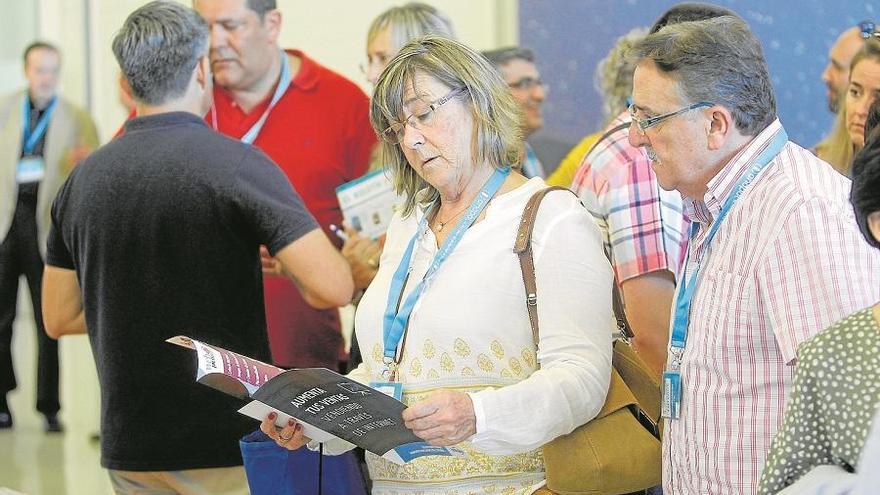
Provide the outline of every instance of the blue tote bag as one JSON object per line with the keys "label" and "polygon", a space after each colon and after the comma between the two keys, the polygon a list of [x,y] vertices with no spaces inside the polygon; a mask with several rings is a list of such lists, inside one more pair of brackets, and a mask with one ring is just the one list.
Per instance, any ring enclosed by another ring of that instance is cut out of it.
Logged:
{"label": "blue tote bag", "polygon": [[[258,430],[240,439],[240,447],[251,495],[318,495],[318,478],[320,454],[305,447],[292,451],[282,448],[261,431]],[[322,495],[366,495],[363,478],[358,461],[353,451],[337,456],[324,456],[322,470]]]}

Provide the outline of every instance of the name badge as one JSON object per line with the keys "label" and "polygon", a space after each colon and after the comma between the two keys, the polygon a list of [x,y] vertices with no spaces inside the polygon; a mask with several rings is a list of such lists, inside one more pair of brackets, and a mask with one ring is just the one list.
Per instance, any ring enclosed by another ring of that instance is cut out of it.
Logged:
{"label": "name badge", "polygon": [[661,417],[669,419],[679,419],[680,415],[681,395],[681,376],[679,371],[667,371],[663,373],[663,395],[661,405]]}
{"label": "name badge", "polygon": [[394,382],[371,382],[370,385],[373,388],[389,396],[394,398],[399,401],[402,401],[402,383]]}
{"label": "name badge", "polygon": [[19,160],[16,171],[16,181],[19,183],[28,183],[41,181],[45,175],[45,163],[42,157],[26,157]]}

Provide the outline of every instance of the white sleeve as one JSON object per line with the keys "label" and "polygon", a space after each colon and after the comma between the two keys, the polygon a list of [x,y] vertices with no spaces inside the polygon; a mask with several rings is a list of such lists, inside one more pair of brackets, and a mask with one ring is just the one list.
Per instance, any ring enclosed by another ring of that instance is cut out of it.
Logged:
{"label": "white sleeve", "polygon": [[[541,209],[533,243],[536,269],[540,339],[538,356],[541,368],[526,379],[516,384],[496,389],[487,389],[471,394],[477,418],[477,432],[470,440],[475,448],[488,454],[505,455],[535,449],[589,421],[598,413],[604,403],[609,385],[611,364],[611,339],[614,323],[611,299],[613,279],[610,265],[604,254],[600,233],[593,219],[573,197],[567,208],[547,208],[553,195],[548,197]],[[543,229],[538,229],[543,219],[545,224]]]}
{"label": "white sleeve", "polygon": [[[355,448],[354,444],[337,437],[323,443],[323,451],[324,455],[341,455]],[[369,384],[370,376],[364,363],[361,364],[345,376],[350,379],[363,384]],[[310,450],[315,451],[319,451],[319,442],[311,441],[305,446]]]}
{"label": "white sleeve", "polygon": [[824,465],[816,466],[778,495],[866,495],[877,493],[877,488],[880,484],[880,409],[874,416],[872,427],[866,440],[859,460],[857,473],[850,473],[837,465]]}
{"label": "white sleeve", "polygon": [[795,482],[778,493],[778,495],[839,495],[850,494],[855,481],[856,475],[848,472],[839,466],[833,465],[821,465],[813,468]]}

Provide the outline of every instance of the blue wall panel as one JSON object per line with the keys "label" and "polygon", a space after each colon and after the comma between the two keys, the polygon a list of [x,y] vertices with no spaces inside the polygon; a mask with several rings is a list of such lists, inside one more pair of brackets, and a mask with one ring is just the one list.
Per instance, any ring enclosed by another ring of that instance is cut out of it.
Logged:
{"label": "blue wall panel", "polygon": [[[535,50],[543,77],[550,86],[550,93],[545,104],[545,128],[538,137],[572,143],[600,128],[602,119],[600,98],[593,86],[593,72],[598,61],[602,59],[618,37],[635,27],[650,26],[659,15],[676,2],[656,0],[519,0],[520,43]],[[763,45],[776,93],[779,117],[793,140],[807,147],[814,145],[830,127],[833,117],[826,109],[825,85],[819,78],[827,62],[828,50],[840,32],[864,19],[880,20],[875,2],[816,0],[771,1],[751,0],[724,0],[716,2],[737,12],[747,21]]]}

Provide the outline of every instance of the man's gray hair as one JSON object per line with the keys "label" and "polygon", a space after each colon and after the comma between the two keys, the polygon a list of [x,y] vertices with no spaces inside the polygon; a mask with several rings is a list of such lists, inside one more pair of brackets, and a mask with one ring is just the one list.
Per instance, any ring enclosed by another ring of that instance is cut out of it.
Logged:
{"label": "man's gray hair", "polygon": [[266,13],[277,8],[276,0],[247,0],[246,4],[249,9],[257,13],[262,20]]}
{"label": "man's gray hair", "polygon": [[112,49],[123,74],[130,86],[133,97],[136,101],[152,105],[157,105],[183,95],[199,59],[207,53],[208,29],[203,19],[193,10],[174,2],[154,1],[134,11],[126,20],[113,39]]}
{"label": "man's gray hair", "polygon": [[533,51],[527,48],[516,46],[512,46],[480,52],[496,69],[497,69],[513,60],[524,60],[533,63],[535,62],[535,56]]}
{"label": "man's gray hair", "polygon": [[659,70],[673,76],[678,81],[678,88],[684,104],[708,101],[725,107],[732,113],[737,129],[745,135],[755,136],[776,118],[776,102],[767,66],[760,43],[743,20],[733,16],[723,16],[712,19],[668,25],[655,34],[651,34],[633,47],[633,56],[638,60],[648,59],[654,62]]}

